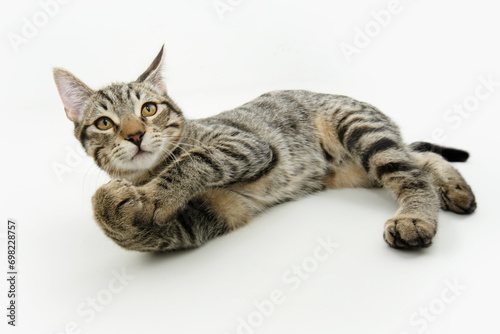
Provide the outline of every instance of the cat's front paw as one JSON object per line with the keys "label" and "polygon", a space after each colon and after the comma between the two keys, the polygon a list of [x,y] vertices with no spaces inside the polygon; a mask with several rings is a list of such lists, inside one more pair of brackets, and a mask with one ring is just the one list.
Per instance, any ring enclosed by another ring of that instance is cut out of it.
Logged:
{"label": "cat's front paw", "polygon": [[135,186],[130,182],[124,179],[114,179],[100,187],[92,197],[92,201],[95,218],[105,231],[111,231],[117,234],[126,234],[143,206],[140,195]]}
{"label": "cat's front paw", "polygon": [[168,225],[170,222],[188,202],[189,198],[186,192],[182,191],[182,189],[170,189],[160,186],[155,182],[151,182],[137,188],[142,198],[144,198],[144,207],[145,207],[143,215],[145,221],[149,221],[159,226]]}
{"label": "cat's front paw", "polygon": [[432,239],[436,233],[436,223],[423,218],[401,215],[388,220],[385,225],[384,236],[385,241],[392,247],[400,249],[416,249],[430,246]]}

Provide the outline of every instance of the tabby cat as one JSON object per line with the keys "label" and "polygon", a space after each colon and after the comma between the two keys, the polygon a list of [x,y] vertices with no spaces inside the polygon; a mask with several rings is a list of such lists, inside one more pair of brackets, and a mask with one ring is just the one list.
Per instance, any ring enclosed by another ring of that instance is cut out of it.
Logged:
{"label": "tabby cat", "polygon": [[157,252],[197,247],[209,240],[245,225],[258,214],[269,208],[322,190],[349,187],[385,187],[394,194],[400,206],[394,217],[385,223],[383,237],[390,247],[412,249],[429,246],[436,232],[439,208],[462,214],[472,213],[476,208],[476,201],[470,186],[448,161],[467,161],[468,152],[420,142],[410,145],[403,144],[398,128],[388,117],[372,106],[349,97],[296,90],[269,92],[240,107],[208,118],[193,120],[185,119],[180,109],[168,95],[161,73],[164,47],[147,69],[137,80],[127,84],[113,84],[97,91],[90,88],[68,71],[60,68],[54,69],[54,78],[68,118],[74,122],[76,137],[98,166],[109,174],[112,180],[98,189],[92,198],[95,219],[106,235],[123,248],[140,251]]}

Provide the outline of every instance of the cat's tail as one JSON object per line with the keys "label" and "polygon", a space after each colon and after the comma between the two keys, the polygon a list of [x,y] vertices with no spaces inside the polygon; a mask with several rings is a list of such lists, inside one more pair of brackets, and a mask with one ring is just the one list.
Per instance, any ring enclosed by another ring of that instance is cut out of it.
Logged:
{"label": "cat's tail", "polygon": [[415,152],[432,152],[441,155],[445,159],[450,162],[466,162],[469,157],[469,153],[463,150],[452,148],[445,147],[433,144],[426,142],[416,142],[409,145],[410,149]]}

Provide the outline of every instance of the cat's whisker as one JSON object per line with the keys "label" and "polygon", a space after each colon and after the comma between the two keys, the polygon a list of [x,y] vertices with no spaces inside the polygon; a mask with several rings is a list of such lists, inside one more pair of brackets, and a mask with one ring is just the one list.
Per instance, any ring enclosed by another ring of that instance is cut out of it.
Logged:
{"label": "cat's whisker", "polygon": [[83,205],[83,199],[86,198],[85,195],[85,187],[88,181],[88,177],[92,170],[95,169],[99,170],[99,166],[93,164],[89,166],[84,174],[84,177],[82,185],[82,207]]}
{"label": "cat's whisker", "polygon": [[[189,157],[193,163],[194,161],[194,160],[187,150],[180,146],[177,146],[177,148],[178,148],[185,152],[187,157]],[[177,160],[180,158],[179,156]]]}
{"label": "cat's whisker", "polygon": [[[183,142],[179,145],[184,146],[188,146],[193,148],[197,148],[201,146],[203,149],[210,150],[208,149],[210,148],[200,141],[194,138],[186,137],[183,138],[199,142],[201,145],[199,146]],[[215,160],[220,164],[222,163],[219,158]],[[184,148],[180,147],[182,149],[187,153],[189,154],[189,151],[185,150]],[[170,136],[165,136],[168,137]],[[212,158],[214,158],[213,156]]]}
{"label": "cat's whisker", "polygon": [[[186,136],[185,136],[182,138],[194,141],[199,143],[202,148],[208,149],[208,146],[206,144],[195,138],[190,137]],[[185,145],[191,145],[189,146],[197,147],[198,146],[194,145],[183,142],[182,144]],[[165,135],[165,137],[175,137],[177,136],[173,136]]]}

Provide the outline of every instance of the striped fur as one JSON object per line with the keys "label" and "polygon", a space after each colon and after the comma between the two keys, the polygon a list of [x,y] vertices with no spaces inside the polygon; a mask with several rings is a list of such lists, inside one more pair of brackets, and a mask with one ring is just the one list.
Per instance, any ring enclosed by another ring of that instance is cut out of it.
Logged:
{"label": "striped fur", "polygon": [[[345,96],[314,93],[306,91],[279,91],[267,93],[240,107],[208,118],[193,120],[185,119],[179,108],[168,96],[161,77],[162,49],[148,69],[134,82],[127,84],[115,84],[94,92],[66,70],[56,68],[54,75],[67,115],[75,123],[75,134],[87,152],[113,179],[98,189],[92,199],[95,219],[106,235],[125,249],[144,251],[164,251],[196,247],[215,237],[245,225],[255,216],[270,207],[327,189],[350,187],[384,187],[393,193],[401,206],[394,217],[385,223],[384,238],[389,245],[396,248],[417,248],[429,246],[437,230],[439,208],[460,213],[471,213],[477,208],[472,191],[460,174],[437,153],[456,154],[464,151],[444,149],[428,144],[404,145],[397,126],[373,106]],[[154,102],[158,111],[151,117],[141,116],[141,110],[147,102]],[[96,120],[106,116],[114,123],[113,127],[106,130],[97,129]]]}

